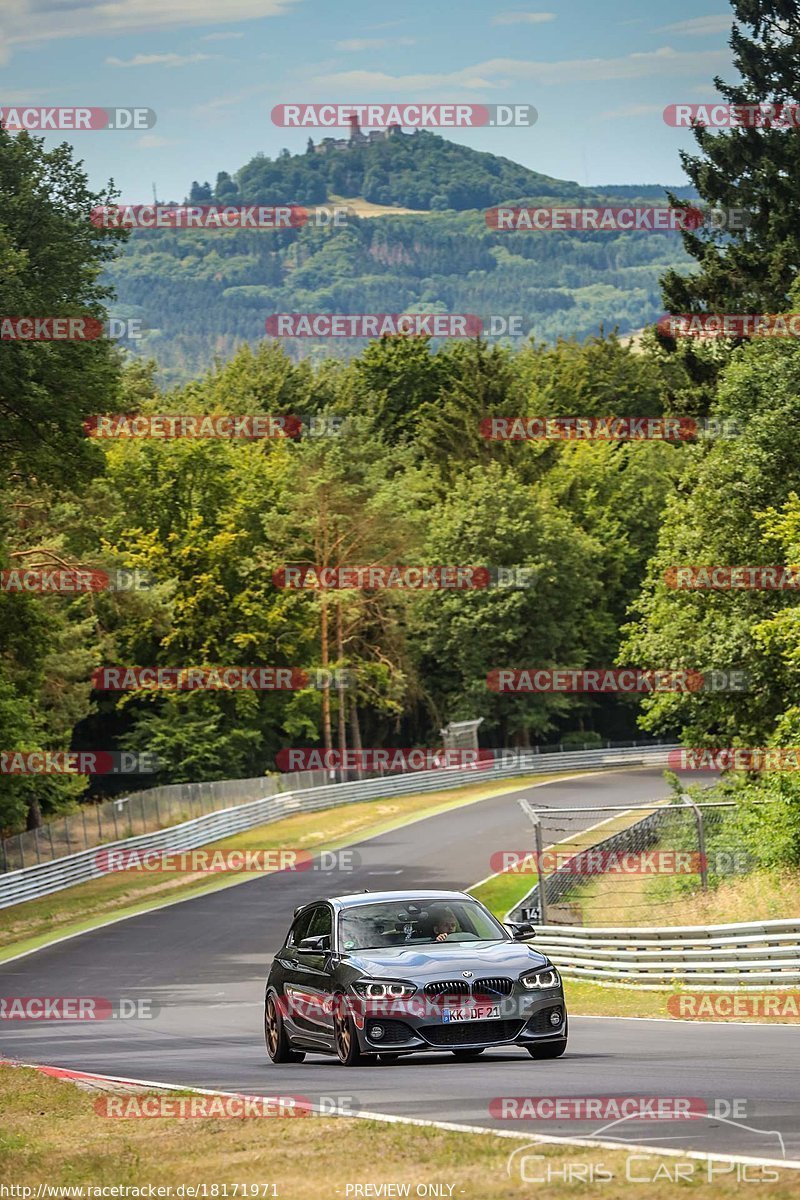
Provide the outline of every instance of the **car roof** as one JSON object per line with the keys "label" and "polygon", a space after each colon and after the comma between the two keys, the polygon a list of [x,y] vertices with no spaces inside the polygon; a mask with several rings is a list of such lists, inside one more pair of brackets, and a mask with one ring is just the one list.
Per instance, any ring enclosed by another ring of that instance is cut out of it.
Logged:
{"label": "car roof", "polygon": [[321,897],[300,907],[305,908],[312,904],[327,902],[341,908],[346,908],[365,903],[396,902],[403,902],[420,900],[429,901],[438,900],[442,902],[474,899],[461,891],[433,890],[403,890],[375,892],[366,891],[334,897]]}

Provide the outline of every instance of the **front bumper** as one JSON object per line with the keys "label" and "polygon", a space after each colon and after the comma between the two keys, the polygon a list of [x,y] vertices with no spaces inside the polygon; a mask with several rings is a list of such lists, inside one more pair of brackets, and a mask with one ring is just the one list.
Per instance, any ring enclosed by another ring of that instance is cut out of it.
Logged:
{"label": "front bumper", "polygon": [[461,1048],[482,1048],[513,1045],[525,1046],[561,1040],[566,1036],[567,1014],[562,988],[553,988],[536,995],[515,993],[498,1002],[500,1016],[446,1021],[443,1014],[429,1009],[418,1015],[404,1006],[399,1012],[387,1005],[378,1012],[368,1009],[354,1012],[353,1016],[361,1050],[365,1053],[434,1051]]}

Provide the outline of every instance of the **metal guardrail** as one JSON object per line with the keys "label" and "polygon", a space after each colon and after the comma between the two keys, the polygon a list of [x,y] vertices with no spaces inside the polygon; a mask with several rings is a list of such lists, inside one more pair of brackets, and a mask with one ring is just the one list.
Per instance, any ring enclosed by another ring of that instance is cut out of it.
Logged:
{"label": "metal guardrail", "polygon": [[[512,764],[499,762],[479,763],[470,768],[404,773],[396,776],[305,788],[299,786],[291,790],[211,813],[157,832],[107,843],[74,854],[0,875],[0,909],[35,898],[105,875],[100,855],[116,849],[176,852],[190,850],[298,812],[310,812],[357,801],[421,793],[514,776],[629,765],[666,765],[669,751],[680,747],[669,745],[650,747],[604,748],[595,750],[541,754],[532,752],[520,757]],[[264,778],[264,791],[271,790],[275,781]]]}
{"label": "metal guardrail", "polygon": [[614,928],[539,926],[532,945],[550,958],[565,977],[655,989],[670,985],[702,984],[705,991],[724,988],[789,987],[800,983],[800,918],[711,926]]}
{"label": "metal guardrail", "polygon": [[161,830],[208,814],[262,798],[288,788],[314,786],[329,782],[326,772],[317,770],[282,777],[272,776],[164,785],[99,803],[83,803],[74,811],[46,820],[41,826],[0,839],[0,872],[8,872],[71,855],[83,850]]}

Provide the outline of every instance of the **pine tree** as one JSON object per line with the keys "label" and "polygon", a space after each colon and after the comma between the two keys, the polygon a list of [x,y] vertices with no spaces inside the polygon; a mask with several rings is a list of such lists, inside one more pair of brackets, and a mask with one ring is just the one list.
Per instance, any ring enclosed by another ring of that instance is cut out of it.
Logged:
{"label": "pine tree", "polygon": [[[800,223],[797,217],[796,181],[800,175],[800,128],[738,126],[720,133],[698,125],[693,133],[701,154],[680,153],[683,167],[705,203],[716,209],[744,209],[747,228],[724,235],[705,222],[698,231],[681,233],[685,248],[701,266],[691,277],[670,269],[661,280],[665,306],[669,312],[721,311],[750,313],[787,311],[788,294],[800,263]],[[732,86],[715,77],[715,87],[728,102],[734,105],[764,103],[796,105],[800,102],[800,10],[796,0],[731,0],[736,21],[729,41],[742,82]],[[740,27],[749,26],[751,36]]]}

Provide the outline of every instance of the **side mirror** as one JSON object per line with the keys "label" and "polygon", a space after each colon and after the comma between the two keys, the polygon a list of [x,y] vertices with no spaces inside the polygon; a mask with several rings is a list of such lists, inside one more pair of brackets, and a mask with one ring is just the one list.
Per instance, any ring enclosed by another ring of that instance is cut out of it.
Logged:
{"label": "side mirror", "polygon": [[525,940],[535,936],[535,927],[529,922],[513,923],[510,926],[511,935],[514,940]]}
{"label": "side mirror", "polygon": [[298,947],[298,951],[307,953],[320,954],[330,951],[331,939],[330,935],[317,935],[302,939]]}

